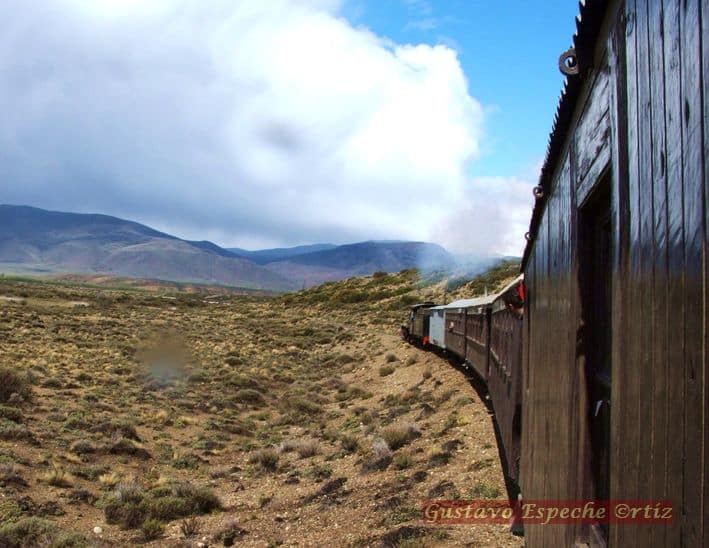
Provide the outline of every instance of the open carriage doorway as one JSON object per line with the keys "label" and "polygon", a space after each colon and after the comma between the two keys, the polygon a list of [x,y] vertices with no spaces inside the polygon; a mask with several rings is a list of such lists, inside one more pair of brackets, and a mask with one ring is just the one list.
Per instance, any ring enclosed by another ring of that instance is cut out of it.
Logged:
{"label": "open carriage doorway", "polygon": [[[587,422],[588,444],[584,457],[588,467],[587,472],[590,476],[590,496],[598,500],[608,500],[610,496],[611,410],[612,334],[612,271],[613,249],[610,180],[610,172],[601,177],[588,197],[579,209],[579,279],[581,294],[581,327],[579,341],[579,352],[582,357],[586,392],[585,418]],[[604,545],[608,537],[608,525],[600,525],[592,528],[592,535],[598,538],[591,544]]]}

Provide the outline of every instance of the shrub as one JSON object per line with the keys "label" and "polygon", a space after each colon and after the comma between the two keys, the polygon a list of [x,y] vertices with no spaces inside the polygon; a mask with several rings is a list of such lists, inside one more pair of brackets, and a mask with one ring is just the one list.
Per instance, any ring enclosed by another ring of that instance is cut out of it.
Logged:
{"label": "shrub", "polygon": [[396,355],[390,352],[385,355],[385,361],[388,363],[392,363],[398,361],[398,359]]}
{"label": "shrub", "polygon": [[23,426],[11,421],[2,421],[0,424],[0,439],[11,441],[26,441],[30,443],[36,444],[37,440],[32,432],[24,426]]}
{"label": "shrub", "polygon": [[307,399],[301,396],[290,396],[280,401],[279,408],[283,413],[291,415],[294,418],[311,417],[320,414],[322,411],[322,406],[315,402]]}
{"label": "shrub", "polygon": [[263,395],[258,390],[252,389],[241,389],[236,392],[235,397],[239,402],[255,405],[263,404],[264,400]]}
{"label": "shrub", "polygon": [[251,389],[256,390],[260,392],[264,392],[265,390],[256,378],[243,374],[238,373],[229,376],[226,380],[224,384],[238,388],[245,389]]}
{"label": "shrub", "polygon": [[103,433],[112,436],[118,436],[136,441],[141,441],[133,424],[125,421],[117,421],[105,421],[91,428],[90,431]]}
{"label": "shrub", "polygon": [[43,546],[51,548],[88,548],[90,545],[86,538],[78,534],[65,533],[50,521],[34,517],[28,517],[15,522],[0,525],[0,545],[4,548],[27,548],[37,546]]}
{"label": "shrub", "polygon": [[311,477],[316,481],[322,481],[331,477],[333,471],[332,467],[328,465],[318,464],[313,464],[308,471],[307,475]]}
{"label": "shrub", "polygon": [[473,487],[470,492],[470,499],[496,499],[501,495],[501,491],[497,487],[491,486],[485,483],[481,482],[477,482]]}
{"label": "shrub", "polygon": [[192,515],[208,513],[222,507],[220,500],[212,491],[205,487],[196,487],[186,482],[160,486],[146,492],[135,483],[121,484],[117,487],[113,497],[104,505],[104,514],[107,522],[113,524],[119,524],[125,528],[133,528],[141,526],[147,520],[155,520],[161,522],[165,522]]}
{"label": "shrub", "polygon": [[279,455],[274,449],[264,449],[259,451],[258,451],[250,456],[248,462],[251,464],[255,464],[265,471],[276,471],[279,460]]}
{"label": "shrub", "polygon": [[189,515],[196,509],[191,500],[173,496],[164,496],[145,500],[141,506],[146,512],[149,515],[156,519],[168,521]]}
{"label": "shrub", "polygon": [[310,439],[292,439],[282,442],[279,448],[282,453],[295,452],[299,455],[300,458],[307,458],[316,455],[319,451],[319,445],[317,441]]}
{"label": "shrub", "polygon": [[18,467],[15,463],[9,462],[11,463],[0,464],[0,484],[14,484],[23,486],[27,486],[27,483],[21,475]]}
{"label": "shrub", "polygon": [[237,522],[233,520],[229,520],[214,536],[214,540],[223,544],[223,546],[233,546],[239,538],[247,534],[247,531],[238,526]]}
{"label": "shrub", "polygon": [[0,419],[4,419],[15,422],[21,422],[22,418],[22,414],[20,410],[14,407],[4,406],[6,405],[0,405]]}
{"label": "shrub", "polygon": [[381,432],[381,436],[391,449],[395,450],[400,448],[407,444],[414,439],[420,436],[420,430],[414,425],[409,425],[407,426],[392,426],[385,429]]}
{"label": "shrub", "polygon": [[143,536],[146,541],[154,540],[162,537],[164,533],[165,528],[162,522],[151,518],[144,521],[141,527],[141,529]]}
{"label": "shrub", "polygon": [[120,438],[109,447],[109,453],[116,455],[121,455],[134,456],[138,458],[146,460],[151,458],[150,453],[145,449],[137,445],[132,441],[126,438]]}
{"label": "shrub", "polygon": [[18,372],[14,369],[7,366],[0,366],[0,402],[7,402],[10,398],[12,394],[16,393],[24,399],[30,399],[31,395],[31,388],[27,376]]}
{"label": "shrub", "polygon": [[86,440],[77,440],[70,445],[70,451],[78,455],[83,455],[93,453],[97,451],[97,449],[90,441]]}
{"label": "shrub", "polygon": [[357,437],[350,434],[346,434],[341,437],[340,442],[343,450],[347,453],[354,453],[358,449],[359,445],[359,441]]}
{"label": "shrub", "polygon": [[184,519],[180,522],[180,530],[184,537],[187,538],[193,537],[199,533],[201,525],[199,519],[195,517],[192,517]]}
{"label": "shrub", "polygon": [[51,470],[44,474],[43,479],[50,485],[57,487],[62,487],[64,488],[73,486],[73,478],[62,466],[53,465]]}
{"label": "shrub", "polygon": [[379,368],[379,375],[382,377],[390,375],[395,372],[395,368],[391,366],[383,366]]}
{"label": "shrub", "polygon": [[406,453],[402,453],[394,457],[393,463],[396,468],[401,470],[409,467],[414,464],[414,460],[413,460],[412,456]]}
{"label": "shrub", "polygon": [[319,445],[317,441],[313,440],[300,440],[296,446],[295,450],[300,458],[306,458],[311,457],[319,453]]}

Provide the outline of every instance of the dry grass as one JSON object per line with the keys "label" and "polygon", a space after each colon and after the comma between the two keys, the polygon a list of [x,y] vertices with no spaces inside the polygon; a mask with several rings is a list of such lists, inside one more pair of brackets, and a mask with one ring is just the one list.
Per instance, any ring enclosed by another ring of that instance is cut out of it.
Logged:
{"label": "dry grass", "polygon": [[[31,546],[39,543],[78,546],[99,526],[105,546],[175,546],[207,536],[207,544],[260,546],[301,543],[353,546],[376,545],[388,539],[456,545],[469,541],[471,533],[454,528],[439,538],[427,529],[409,539],[398,528],[420,526],[412,511],[442,477],[456,478],[456,484],[487,485],[486,496],[504,489],[490,417],[470,387],[464,389],[461,375],[435,356],[401,343],[396,331],[406,314],[405,303],[422,299],[427,289],[412,270],[397,274],[349,280],[281,297],[229,296],[211,305],[200,294],[158,293],[0,280],[0,293],[24,300],[0,302],[0,488],[4,495],[1,507],[0,546]],[[485,526],[472,531],[476,544],[519,546],[504,527]],[[452,438],[465,440],[465,452],[443,449]],[[440,382],[419,384],[426,370]],[[379,506],[394,496],[402,499],[399,505]],[[87,301],[85,308],[67,305],[73,301]],[[381,377],[379,367],[392,369]]]}

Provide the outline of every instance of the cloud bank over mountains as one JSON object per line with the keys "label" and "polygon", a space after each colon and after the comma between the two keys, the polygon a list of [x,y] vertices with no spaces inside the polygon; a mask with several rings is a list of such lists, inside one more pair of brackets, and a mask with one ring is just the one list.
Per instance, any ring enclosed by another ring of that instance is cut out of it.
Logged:
{"label": "cloud bank over mountains", "polygon": [[[223,245],[261,247],[323,241],[338,243],[371,239],[431,239],[457,250],[507,253],[522,250],[519,228],[528,222],[528,183],[515,179],[470,179],[468,167],[479,156],[484,135],[484,108],[470,93],[455,51],[445,46],[396,44],[340,17],[338,2],[296,0],[189,2],[134,0],[55,0],[39,3],[10,0],[0,4],[0,104],[6,117],[0,130],[1,202],[77,211],[93,211],[133,218],[186,238],[207,238]],[[466,216],[467,238],[450,231],[451,213]]]}

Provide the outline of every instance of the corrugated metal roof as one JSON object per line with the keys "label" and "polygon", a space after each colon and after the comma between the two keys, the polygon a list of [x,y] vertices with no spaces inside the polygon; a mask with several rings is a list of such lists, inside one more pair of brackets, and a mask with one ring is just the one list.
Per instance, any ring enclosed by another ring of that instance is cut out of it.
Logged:
{"label": "corrugated metal roof", "polygon": [[523,280],[523,275],[520,275],[508,284],[500,291],[486,296],[468,299],[463,299],[452,302],[448,304],[431,307],[432,310],[450,309],[459,308],[466,308],[490,305],[491,304],[519,282]]}
{"label": "corrugated metal roof", "polygon": [[576,31],[573,37],[573,45],[579,70],[577,75],[567,76],[560,98],[549,139],[545,161],[540,174],[539,184],[544,190],[544,197],[537,200],[534,206],[529,230],[530,238],[525,248],[520,268],[524,269],[535,238],[550,188],[551,181],[565,143],[582,86],[592,67],[595,47],[598,36],[604,17],[609,6],[612,2],[605,0],[586,0],[579,3],[579,14],[576,19]]}
{"label": "corrugated metal roof", "polygon": [[501,297],[511,289],[516,286],[519,282],[523,281],[524,277],[523,275],[519,275],[516,279],[512,281],[496,294],[494,300],[496,300]]}

